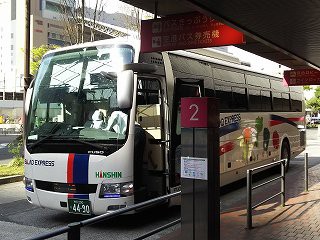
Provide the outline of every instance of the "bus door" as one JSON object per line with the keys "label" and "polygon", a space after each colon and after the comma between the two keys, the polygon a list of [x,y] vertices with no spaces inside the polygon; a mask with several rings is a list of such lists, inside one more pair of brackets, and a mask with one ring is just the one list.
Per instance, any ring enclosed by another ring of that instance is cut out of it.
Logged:
{"label": "bus door", "polygon": [[[166,194],[166,177],[165,150],[165,146],[164,115],[163,92],[161,86],[161,79],[146,77],[138,77],[136,101],[136,111],[135,152],[134,177],[136,193],[135,196],[135,203]],[[138,141],[140,141],[144,137],[143,144],[139,146]]]}
{"label": "bus door", "polygon": [[172,125],[171,136],[171,150],[170,165],[169,163],[170,169],[170,186],[173,187],[180,185],[181,153],[181,127],[180,123],[181,115],[181,98],[186,97],[200,97],[204,96],[204,79],[185,78],[181,79],[176,79],[173,101],[172,118],[171,127]]}

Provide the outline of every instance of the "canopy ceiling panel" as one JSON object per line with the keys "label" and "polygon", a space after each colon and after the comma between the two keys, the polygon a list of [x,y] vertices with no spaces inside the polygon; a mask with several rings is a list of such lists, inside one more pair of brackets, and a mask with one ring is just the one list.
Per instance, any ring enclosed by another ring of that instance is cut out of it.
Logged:
{"label": "canopy ceiling panel", "polygon": [[193,11],[199,11],[241,31],[246,34],[247,43],[242,45],[236,46],[245,50],[295,69],[312,67],[320,69],[320,1],[314,0],[303,1],[299,0],[238,0],[158,0],[123,0],[132,5],[153,13],[156,11],[158,16],[163,16]]}

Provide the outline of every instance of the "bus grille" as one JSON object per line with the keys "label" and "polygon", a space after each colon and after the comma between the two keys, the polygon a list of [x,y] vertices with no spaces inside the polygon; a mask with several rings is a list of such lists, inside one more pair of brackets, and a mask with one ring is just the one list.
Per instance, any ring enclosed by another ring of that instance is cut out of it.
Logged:
{"label": "bus grille", "polygon": [[81,194],[85,194],[96,193],[97,185],[98,184],[79,184],[61,183],[51,182],[36,180],[36,188],[43,190],[54,192],[66,193]]}

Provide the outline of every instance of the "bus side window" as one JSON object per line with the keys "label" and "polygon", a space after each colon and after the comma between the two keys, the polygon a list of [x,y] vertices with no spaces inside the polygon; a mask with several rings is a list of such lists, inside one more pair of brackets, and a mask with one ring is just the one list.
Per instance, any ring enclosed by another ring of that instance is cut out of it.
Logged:
{"label": "bus side window", "polygon": [[215,88],[215,90],[216,98],[220,99],[219,104],[220,102],[220,109],[223,110],[228,110],[232,109],[232,94],[231,87],[229,86],[216,85]]}
{"label": "bus side window", "polygon": [[273,111],[281,111],[283,110],[282,105],[281,93],[277,92],[272,92],[273,100]]}
{"label": "bus side window", "polygon": [[261,90],[261,99],[262,107],[262,111],[271,111],[272,109],[271,93],[272,92],[268,91]]}
{"label": "bus side window", "polygon": [[233,108],[238,111],[241,110],[247,110],[248,108],[247,100],[246,89],[244,88],[236,87],[232,87],[233,101]]}
{"label": "bus side window", "polygon": [[261,111],[262,107],[261,100],[260,90],[254,89],[249,89],[249,107],[250,111]]}
{"label": "bus side window", "polygon": [[289,94],[287,93],[282,93],[283,110],[284,111],[288,111],[292,110],[290,108],[290,103]]}

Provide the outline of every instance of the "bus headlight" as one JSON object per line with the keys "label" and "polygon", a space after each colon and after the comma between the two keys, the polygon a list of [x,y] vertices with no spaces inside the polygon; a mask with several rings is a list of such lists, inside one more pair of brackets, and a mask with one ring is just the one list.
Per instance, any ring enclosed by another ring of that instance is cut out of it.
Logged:
{"label": "bus headlight", "polygon": [[129,196],[133,195],[133,189],[134,191],[133,184],[132,182],[129,182],[127,183],[122,184],[121,189],[121,195],[124,196]]}
{"label": "bus headlight", "polygon": [[29,191],[34,192],[33,182],[32,179],[25,177],[24,180],[25,185],[25,189],[27,189]]}
{"label": "bus headlight", "polygon": [[125,197],[133,195],[133,182],[129,182],[125,183],[112,183],[102,184],[101,187],[99,197],[102,198],[114,198]]}

